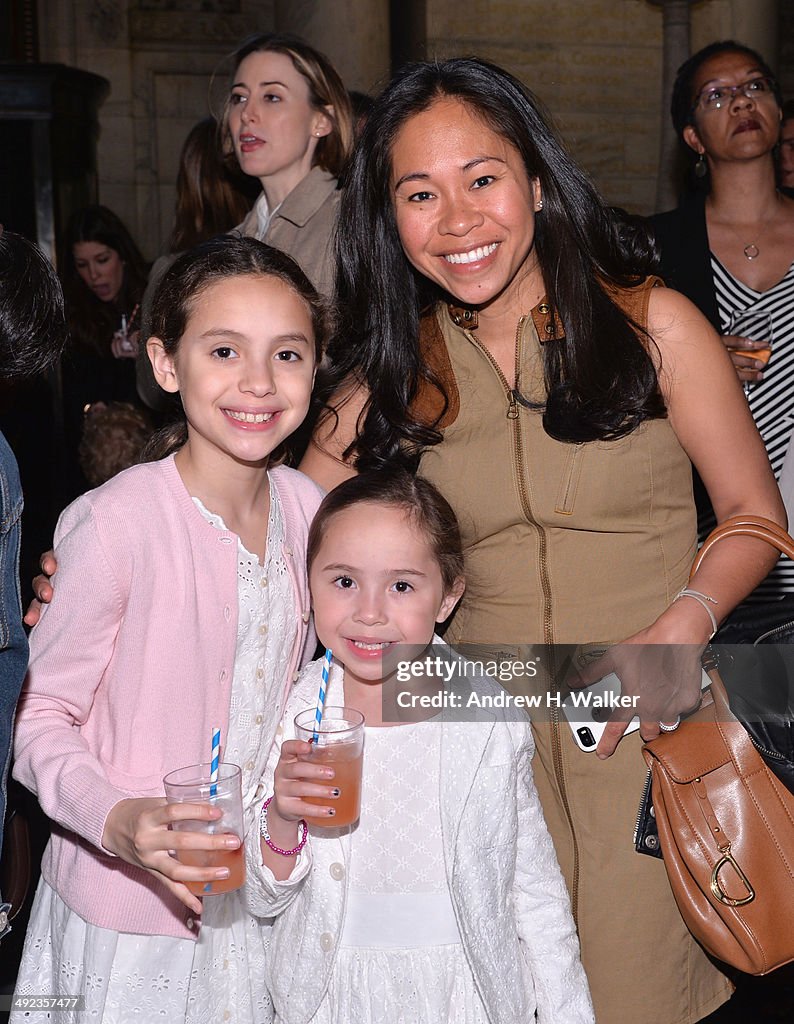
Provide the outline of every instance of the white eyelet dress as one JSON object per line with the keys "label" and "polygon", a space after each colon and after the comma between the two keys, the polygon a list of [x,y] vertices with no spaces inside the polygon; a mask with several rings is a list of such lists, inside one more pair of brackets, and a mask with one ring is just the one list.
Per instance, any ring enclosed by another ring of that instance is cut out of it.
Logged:
{"label": "white eyelet dress", "polygon": [[[284,668],[289,662],[298,626],[290,580],[283,554],[284,524],[275,489],[271,487],[271,508],[264,566],[238,542],[238,632],[228,731],[222,750],[223,760],[242,766],[243,798],[246,831],[258,828],[258,816],[265,795],[257,789],[264,773],[274,734],[283,714]],[[196,949],[189,990],[187,1024],[266,1024],[272,1020],[272,1004],[263,979],[267,929],[247,911],[241,890],[224,896],[205,898],[202,925]],[[226,529],[221,519],[200,509],[218,529]]]}
{"label": "white eyelet dress", "polygon": [[[343,932],[329,987],[311,1024],[484,1024],[488,1023],[461,941],[445,874],[437,777],[440,763],[441,725],[431,721],[383,728],[366,728],[361,819],[351,836],[350,881]],[[313,832],[312,842],[320,841],[320,829]]]}

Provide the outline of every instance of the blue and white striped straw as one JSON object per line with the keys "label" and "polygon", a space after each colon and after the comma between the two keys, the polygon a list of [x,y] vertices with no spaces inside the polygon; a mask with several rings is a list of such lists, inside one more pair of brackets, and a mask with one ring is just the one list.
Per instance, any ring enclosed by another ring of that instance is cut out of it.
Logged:
{"label": "blue and white striped straw", "polygon": [[217,784],[218,780],[221,732],[220,727],[214,727],[212,731],[211,748],[210,798],[215,798],[217,795]]}
{"label": "blue and white striped straw", "polygon": [[[211,800],[217,799],[217,785],[219,773],[220,746],[221,744],[221,731],[219,727],[213,727],[211,738],[211,761],[210,784],[209,795]],[[203,891],[208,894],[212,892],[212,881],[204,883]]]}
{"label": "blue and white striped straw", "polygon": [[313,742],[316,744],[320,741],[318,732],[323,718],[329,674],[333,655],[331,649],[327,648],[325,653],[322,670],[322,676],[319,690],[315,716],[315,725],[313,735]]}

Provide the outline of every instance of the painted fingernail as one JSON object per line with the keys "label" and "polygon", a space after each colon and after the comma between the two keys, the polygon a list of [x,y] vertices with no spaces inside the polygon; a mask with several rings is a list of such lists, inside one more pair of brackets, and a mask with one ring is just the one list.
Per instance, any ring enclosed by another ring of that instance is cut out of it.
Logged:
{"label": "painted fingernail", "polygon": [[328,808],[327,811],[327,815],[330,816],[334,816],[336,812],[334,808]]}
{"label": "painted fingernail", "polygon": [[324,768],[323,773],[324,777],[333,778],[335,774],[334,769],[330,768]]}
{"label": "painted fingernail", "polygon": [[342,791],[338,788],[333,788],[330,794],[334,797],[339,797],[341,792]]}

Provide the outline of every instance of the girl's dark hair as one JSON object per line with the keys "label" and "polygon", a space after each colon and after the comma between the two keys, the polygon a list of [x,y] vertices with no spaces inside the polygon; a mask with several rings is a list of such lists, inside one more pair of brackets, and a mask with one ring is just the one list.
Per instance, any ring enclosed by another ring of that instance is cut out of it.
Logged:
{"label": "girl's dark hair", "polygon": [[458,522],[450,505],[437,489],[424,478],[411,476],[406,470],[367,472],[348,479],[332,490],[323,500],[311,524],[307,548],[307,569],[310,571],[330,522],[336,514],[360,504],[380,505],[404,510],[417,530],[424,534],[438,563],[446,593],[464,574],[464,559]]}
{"label": "girl's dark hair", "polygon": [[45,370],[58,361],[67,339],[67,330],[62,289],[54,268],[38,248],[26,238],[0,228],[0,379],[6,380],[30,377]]}
{"label": "girl's dark hair", "polygon": [[355,90],[350,90],[348,94],[351,104],[355,138],[359,136],[366,120],[373,108],[375,101],[371,95]]}
{"label": "girl's dark hair", "polygon": [[[147,266],[137,246],[122,221],[108,207],[93,205],[77,211],[68,222],[62,255],[62,277],[72,342],[80,347],[108,357],[113,334],[118,328],[122,312],[130,316],[143,297],[147,276]],[[73,250],[75,245],[84,242],[96,242],[116,251],[125,267],[121,291],[113,302],[102,302],[80,277],[76,267]]]}
{"label": "girl's dark hair", "polygon": [[646,337],[612,299],[605,285],[624,287],[638,284],[653,267],[640,248],[622,245],[633,240],[620,229],[591,182],[566,153],[533,94],[505,70],[478,58],[462,58],[405,66],[375,103],[353,156],[342,197],[337,238],[337,292],[343,321],[331,352],[333,363],[328,392],[345,379],[365,381],[372,396],[352,451],[359,468],[375,468],[397,462],[414,468],[423,449],[442,440],[434,426],[415,422],[409,410],[423,380],[444,389],[423,360],[419,345],[420,315],[438,301],[451,299],[409,264],[400,243],[391,197],[392,150],[397,134],[409,119],[445,96],[458,99],[521,154],[529,179],[539,178],[544,206],[535,217],[535,244],[550,306],[560,316],[566,337],[544,345],[545,378],[548,396],[543,413],[544,430],[557,439],[573,442],[617,438],[635,429],[644,419],[666,415]]}
{"label": "girl's dark hair", "polygon": [[697,156],[683,141],[683,132],[685,127],[694,124],[694,104],[697,97],[694,94],[694,82],[699,70],[704,63],[713,57],[727,53],[738,53],[747,57],[756,64],[762,75],[771,79],[774,93],[778,105],[782,106],[782,96],[776,79],[771,69],[758,52],[745,45],[732,40],[724,40],[711,43],[694,54],[679,67],[673,87],[670,108],[672,120],[676,133],[693,160]]}
{"label": "girl's dark hair", "polygon": [[[332,132],[318,140],[313,157],[313,166],[318,166],[337,178],[341,175],[353,145],[353,123],[350,99],[339,75],[330,60],[299,37],[286,33],[266,33],[252,36],[241,44],[232,56],[232,83],[243,60],[255,52],[276,52],[289,57],[295,68],[307,82],[309,89],[309,102],[314,109],[326,113],[332,123]],[[229,103],[228,97],[222,115],[222,124],[225,150],[233,152],[228,126]]]}
{"label": "girl's dark hair", "polygon": [[[232,235],[212,239],[182,254],[166,272],[154,296],[151,317],[151,336],[159,338],[166,353],[172,356],[177,352],[197,299],[212,284],[234,277],[274,277],[290,287],[305,303],[310,313],[315,343],[315,358],[319,364],[328,333],[330,317],[327,307],[297,263],[285,253],[253,238]],[[142,461],[157,461],[178,450],[187,440],[187,423],[183,415],[177,422],[168,425],[158,432],[143,452]],[[284,456],[280,447],[271,456],[272,465]]]}
{"label": "girl's dark hair", "polygon": [[214,118],[208,117],[196,123],[189,133],[182,148],[176,186],[175,222],[169,245],[169,252],[182,252],[218,234],[227,232],[242,222],[251,206],[243,175],[224,158],[219,127]]}

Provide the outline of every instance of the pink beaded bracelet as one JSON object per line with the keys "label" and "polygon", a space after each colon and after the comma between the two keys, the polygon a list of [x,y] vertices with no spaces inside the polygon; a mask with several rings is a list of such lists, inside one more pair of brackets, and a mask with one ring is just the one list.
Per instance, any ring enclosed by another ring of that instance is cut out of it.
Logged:
{"label": "pink beaded bracelet", "polygon": [[308,834],[308,827],[307,823],[304,819],[300,819],[298,823],[301,831],[299,842],[293,849],[289,850],[282,849],[273,843],[269,833],[267,821],[267,809],[273,799],[273,795],[265,801],[260,814],[260,834],[265,843],[271,850],[280,855],[285,856],[296,856],[301,852],[307,842]]}

